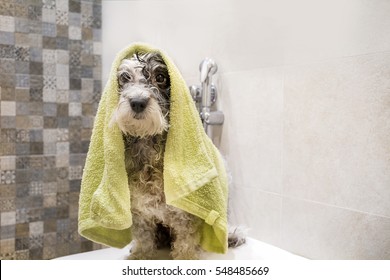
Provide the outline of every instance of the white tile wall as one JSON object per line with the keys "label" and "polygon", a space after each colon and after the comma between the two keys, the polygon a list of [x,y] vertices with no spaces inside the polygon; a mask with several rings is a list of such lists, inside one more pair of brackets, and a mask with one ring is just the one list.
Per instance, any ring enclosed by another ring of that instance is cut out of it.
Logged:
{"label": "white tile wall", "polygon": [[234,180],[231,193],[231,218],[233,223],[247,225],[252,236],[309,258],[330,259],[390,259],[390,150],[389,146],[390,126],[390,2],[385,0],[309,0],[243,1],[239,0],[191,1],[172,0],[128,1],[103,1],[103,40],[101,48],[103,57],[103,80],[107,79],[112,60],[118,51],[134,41],[143,41],[164,49],[174,60],[189,84],[198,83],[198,67],[202,59],[208,56],[216,60],[219,68],[216,80],[220,93],[219,108],[225,112],[225,121],[220,138],[220,149],[227,160]]}
{"label": "white tile wall", "polygon": [[282,247],[292,252],[302,255],[309,256],[314,259],[389,259],[390,237],[390,219],[382,217],[317,203],[312,201],[285,198],[283,201],[282,214]]}
{"label": "white tile wall", "polygon": [[286,70],[285,86],[283,165],[284,169],[283,184],[285,195],[312,200],[384,216],[390,217],[390,148],[388,138],[390,134],[390,112],[389,108],[390,92],[390,52],[339,59],[326,63],[292,67]]}
{"label": "white tile wall", "polygon": [[[249,188],[281,194],[282,170],[282,124],[283,96],[283,71],[279,68],[266,68],[256,70],[235,72],[221,75],[221,102],[220,109],[225,112],[226,122],[223,128],[221,151],[229,161],[232,174],[236,184]],[[225,140],[234,138],[234,142]]]}

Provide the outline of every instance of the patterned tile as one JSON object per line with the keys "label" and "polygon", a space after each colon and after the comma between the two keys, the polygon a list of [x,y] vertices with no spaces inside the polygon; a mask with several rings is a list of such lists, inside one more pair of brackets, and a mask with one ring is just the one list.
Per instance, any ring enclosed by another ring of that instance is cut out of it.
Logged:
{"label": "patterned tile", "polygon": [[3,184],[15,184],[15,170],[1,170],[0,173],[0,183]]}
{"label": "patterned tile", "polygon": [[43,241],[44,223],[43,221],[39,221],[35,222],[29,223],[29,235],[31,236],[42,235],[42,243]]}
{"label": "patterned tile", "polygon": [[29,237],[29,249],[38,249],[43,247],[43,234],[38,234],[40,235],[33,235]]}
{"label": "patterned tile", "polygon": [[57,235],[56,232],[51,232],[49,233],[44,233],[44,246],[47,247],[55,246],[56,244],[57,239]]}
{"label": "patterned tile", "polygon": [[29,88],[30,85],[29,80],[29,75],[25,74],[17,74],[16,77],[16,87],[21,88]]}
{"label": "patterned tile", "polygon": [[15,16],[15,4],[13,2],[3,1],[5,2],[0,2],[0,14],[4,16]]}
{"label": "patterned tile", "polygon": [[56,54],[55,50],[47,49],[43,49],[42,53],[43,61],[44,63],[51,64],[55,64],[56,62]]}
{"label": "patterned tile", "polygon": [[49,9],[54,10],[56,7],[56,1],[54,0],[42,0],[42,5],[43,3],[42,7],[45,9]]}
{"label": "patterned tile", "polygon": [[56,21],[57,25],[68,25],[69,12],[67,11],[63,11],[57,10],[56,13]]}
{"label": "patterned tile", "polygon": [[15,253],[15,258],[13,259],[20,260],[24,260],[29,259],[29,250],[17,250]]}
{"label": "patterned tile", "polygon": [[15,198],[0,198],[0,211],[4,212],[9,211],[15,211]]}
{"label": "patterned tile", "polygon": [[27,212],[27,208],[18,208],[20,209],[16,209],[16,223],[18,224],[23,223],[27,223],[28,221]]}
{"label": "patterned tile", "polygon": [[57,203],[56,195],[55,194],[51,194],[49,195],[44,195],[44,199],[43,203],[44,207],[56,207]]}
{"label": "patterned tile", "polygon": [[56,50],[56,63],[63,64],[68,64],[69,62],[69,52],[68,50],[64,50],[58,49],[60,50]]}
{"label": "patterned tile", "polygon": [[82,39],[82,35],[81,28],[76,26],[70,26],[69,29],[69,39],[74,40],[80,40]]}
{"label": "patterned tile", "polygon": [[15,59],[15,47],[11,45],[8,45],[0,44],[0,58],[7,59]]}
{"label": "patterned tile", "polygon": [[1,88],[0,101],[0,221],[1,259],[50,259],[61,255],[99,248],[78,235],[77,230],[78,203],[81,177],[92,129],[94,117],[101,93],[101,1],[63,0],[47,0],[9,1],[0,1],[0,84]]}
{"label": "patterned tile", "polygon": [[3,260],[15,260],[16,256],[15,258],[16,253],[14,252],[7,252],[5,253],[0,253],[0,259]]}
{"label": "patterned tile", "polygon": [[43,259],[49,260],[57,257],[56,250],[56,248],[54,247],[43,247]]}
{"label": "patterned tile", "polygon": [[18,251],[24,250],[28,250],[30,246],[30,241],[28,237],[19,237],[21,238],[16,238],[15,243],[15,249]]}
{"label": "patterned tile", "polygon": [[43,193],[43,182],[39,181],[34,181],[30,183],[29,194],[31,196],[41,196]]}
{"label": "patterned tile", "polygon": [[70,166],[69,169],[69,178],[70,180],[81,179],[83,168],[82,166]]}
{"label": "patterned tile", "polygon": [[29,48],[24,46],[15,46],[13,49],[14,53],[12,57],[13,59],[13,57],[18,61],[29,61],[30,57]]}
{"label": "patterned tile", "polygon": [[28,6],[28,19],[36,21],[40,21],[42,18],[42,8],[38,6],[37,6],[32,5]]}

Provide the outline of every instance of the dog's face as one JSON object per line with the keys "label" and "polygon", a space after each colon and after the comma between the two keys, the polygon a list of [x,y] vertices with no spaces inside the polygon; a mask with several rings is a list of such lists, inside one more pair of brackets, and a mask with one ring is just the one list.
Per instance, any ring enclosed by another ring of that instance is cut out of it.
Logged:
{"label": "dog's face", "polygon": [[113,115],[112,122],[116,122],[118,126],[124,134],[140,137],[150,136],[163,133],[168,130],[169,114],[170,81],[167,68],[161,56],[157,53],[147,53],[145,54],[136,54],[132,57],[128,59],[124,59],[118,69],[117,74],[120,98],[117,108]]}

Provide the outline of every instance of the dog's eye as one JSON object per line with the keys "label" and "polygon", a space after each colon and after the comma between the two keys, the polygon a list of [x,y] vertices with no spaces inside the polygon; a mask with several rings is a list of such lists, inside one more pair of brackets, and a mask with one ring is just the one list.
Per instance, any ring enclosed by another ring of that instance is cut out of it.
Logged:
{"label": "dog's eye", "polygon": [[160,74],[159,73],[156,77],[156,82],[159,83],[165,83],[166,79],[166,77],[164,75]]}
{"label": "dog's eye", "polygon": [[119,78],[121,83],[123,84],[129,82],[131,82],[133,78],[132,77],[129,73],[125,72],[121,74]]}

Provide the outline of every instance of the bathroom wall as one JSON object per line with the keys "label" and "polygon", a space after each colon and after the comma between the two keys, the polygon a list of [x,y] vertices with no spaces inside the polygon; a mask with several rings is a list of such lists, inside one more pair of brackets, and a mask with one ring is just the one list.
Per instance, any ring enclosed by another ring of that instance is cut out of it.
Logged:
{"label": "bathroom wall", "polygon": [[90,138],[93,120],[101,90],[101,1],[57,0],[5,0],[0,3],[0,125],[1,132],[0,151],[1,180],[0,185],[0,259],[50,259],[56,257],[90,250],[99,246],[80,237],[77,232],[78,199],[81,175]]}
{"label": "bathroom wall", "polygon": [[144,41],[166,50],[181,70],[189,85],[199,83],[199,62],[208,55],[217,61],[219,69],[216,81],[220,93],[219,108],[225,112],[225,123],[223,127],[220,148],[230,167],[234,182],[231,192],[232,204],[232,223],[247,225],[250,229],[249,235],[305,257],[317,259],[390,259],[390,35],[390,2],[385,0],[286,0],[268,1],[216,0],[184,1],[180,0],[140,1],[103,1],[103,82],[107,79],[109,68],[116,52],[133,41]]}

